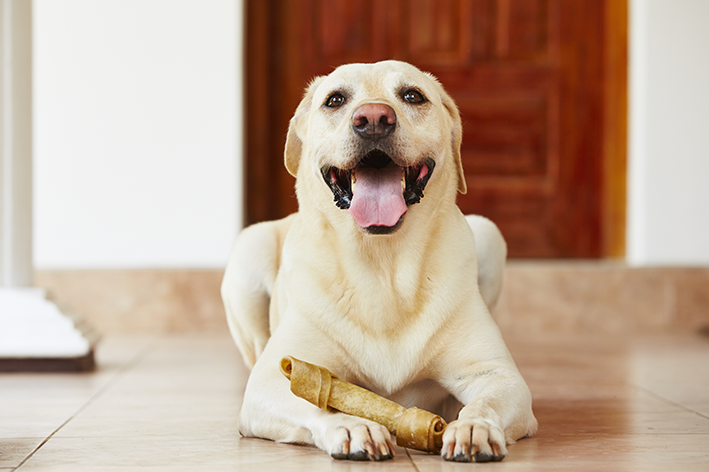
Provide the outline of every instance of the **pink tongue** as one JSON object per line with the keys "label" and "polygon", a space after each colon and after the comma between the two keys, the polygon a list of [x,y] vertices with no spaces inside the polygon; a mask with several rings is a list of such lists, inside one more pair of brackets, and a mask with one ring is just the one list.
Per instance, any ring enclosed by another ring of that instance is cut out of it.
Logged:
{"label": "pink tongue", "polygon": [[357,169],[355,173],[356,181],[354,192],[349,211],[359,226],[365,228],[371,226],[394,226],[407,210],[401,186],[402,171],[400,167],[393,166],[381,169],[367,168]]}

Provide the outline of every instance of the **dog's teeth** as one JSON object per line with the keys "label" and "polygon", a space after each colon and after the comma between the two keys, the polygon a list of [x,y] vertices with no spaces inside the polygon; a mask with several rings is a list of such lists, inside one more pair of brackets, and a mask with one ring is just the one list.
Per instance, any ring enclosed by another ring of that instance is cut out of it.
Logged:
{"label": "dog's teeth", "polygon": [[401,186],[402,190],[405,190],[406,186],[406,171],[405,169],[402,173],[401,182]]}
{"label": "dog's teeth", "polygon": [[354,194],[355,185],[356,181],[356,177],[355,172],[356,171],[352,170],[351,175],[351,190]]}

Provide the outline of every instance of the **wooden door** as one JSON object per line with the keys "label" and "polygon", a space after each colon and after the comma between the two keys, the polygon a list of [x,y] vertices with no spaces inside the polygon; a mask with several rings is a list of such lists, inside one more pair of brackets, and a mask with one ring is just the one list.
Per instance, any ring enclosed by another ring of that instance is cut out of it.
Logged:
{"label": "wooden door", "polygon": [[301,97],[304,87],[313,76],[330,73],[337,65],[350,62],[371,62],[390,58],[407,61],[437,76],[459,105],[463,122],[462,158],[469,192],[457,198],[463,212],[485,215],[497,223],[508,242],[510,257],[594,257],[623,254],[624,215],[626,10],[625,0],[290,0],[247,0],[247,223],[278,218],[297,210],[292,178],[283,168],[283,149],[288,121]]}

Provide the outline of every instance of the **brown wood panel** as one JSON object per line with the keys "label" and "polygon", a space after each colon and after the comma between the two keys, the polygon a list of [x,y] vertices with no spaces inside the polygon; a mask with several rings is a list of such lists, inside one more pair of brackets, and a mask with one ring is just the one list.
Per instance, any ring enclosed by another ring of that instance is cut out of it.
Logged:
{"label": "brown wood panel", "polygon": [[460,64],[465,63],[471,49],[473,31],[469,26],[472,19],[472,10],[470,2],[463,2],[452,0],[412,0],[409,7],[403,13],[402,25],[406,30],[406,40],[408,56],[416,57],[419,61],[431,64]]}
{"label": "brown wood panel", "polygon": [[549,28],[556,25],[550,25],[547,9],[548,5],[547,0],[498,0],[498,45],[497,50],[499,59],[523,61],[542,62],[546,61],[548,50]]}
{"label": "brown wood panel", "polygon": [[527,176],[544,177],[548,172],[548,140],[547,98],[542,94],[530,93],[516,96],[508,94],[494,96],[489,94],[472,97],[459,94],[458,104],[465,116],[463,131],[466,138],[461,147],[466,171],[472,175]]}
{"label": "brown wood panel", "polygon": [[314,43],[317,55],[322,58],[328,60],[352,62],[356,57],[370,57],[376,53],[376,36],[374,16],[374,2],[370,0],[351,2],[335,2],[327,0],[318,0],[314,9],[314,25],[316,36]]}
{"label": "brown wood panel", "polygon": [[459,104],[464,125],[462,153],[469,193],[458,198],[463,212],[483,214],[496,221],[507,239],[512,257],[595,257],[618,253],[624,207],[624,149],[625,38],[627,27],[627,0],[404,0],[351,2],[344,0],[247,0],[248,113],[247,214],[248,223],[281,217],[297,209],[292,179],[282,166],[282,152],[287,124],[307,82],[315,75],[326,74],[342,63],[375,61],[392,58],[408,61],[436,75]]}
{"label": "brown wood panel", "polygon": [[275,47],[279,42],[277,16],[273,14],[278,2],[271,0],[247,2],[246,15],[247,31],[246,78],[245,103],[246,127],[246,156],[245,160],[246,188],[246,221],[250,223],[272,219],[286,211],[293,210],[284,208],[285,195],[292,194],[293,182],[282,182],[283,162],[276,157],[282,152],[284,141],[277,138],[279,132],[283,134],[283,123],[278,122],[278,104],[272,97],[278,75],[278,55]]}

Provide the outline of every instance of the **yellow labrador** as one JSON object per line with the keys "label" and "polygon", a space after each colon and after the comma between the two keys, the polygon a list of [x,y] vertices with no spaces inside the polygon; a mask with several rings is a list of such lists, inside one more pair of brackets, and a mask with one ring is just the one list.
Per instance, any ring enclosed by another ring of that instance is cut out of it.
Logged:
{"label": "yellow labrador", "polygon": [[339,459],[384,460],[394,456],[390,435],[382,425],[338,412],[326,412],[294,396],[279,369],[280,358],[289,355],[327,368],[341,379],[358,384],[408,407],[416,406],[442,415],[450,423],[443,437],[442,457],[447,460],[480,462],[504,459],[508,444],[535,432],[537,424],[532,412],[530,391],[517,369],[490,314],[499,294],[506,251],[504,240],[494,224],[482,217],[465,217],[455,204],[456,192],[467,191],[460,158],[461,124],[457,107],[435,78],[404,62],[345,65],[311,83],[290,124],[285,153],[286,168],[297,178],[298,213],[282,220],[258,224],[244,230],[235,243],[221,287],[231,333],[251,370],[241,411],[240,430],[243,436],[314,445]]}

